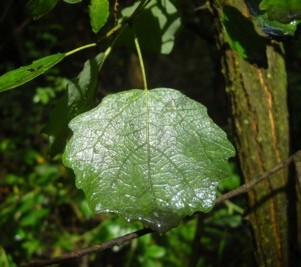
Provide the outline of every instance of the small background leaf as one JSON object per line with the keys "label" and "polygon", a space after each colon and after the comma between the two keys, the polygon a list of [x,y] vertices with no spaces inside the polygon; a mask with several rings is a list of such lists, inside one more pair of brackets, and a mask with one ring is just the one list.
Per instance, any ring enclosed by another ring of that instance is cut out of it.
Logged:
{"label": "small background leaf", "polygon": [[109,16],[109,1],[107,0],[91,0],[91,5],[90,3],[89,9],[90,21],[92,29],[94,33],[98,33],[100,29],[104,26]]}
{"label": "small background leaf", "polygon": [[5,267],[9,267],[9,262],[5,251],[3,247],[1,245],[0,247],[0,266]]}
{"label": "small background leaf", "polygon": [[289,23],[295,20],[301,20],[301,1],[299,0],[264,0],[259,4],[260,9],[268,13],[268,18],[271,20],[275,20],[285,24]]}
{"label": "small background leaf", "polygon": [[27,7],[29,10],[34,19],[38,19],[45,15],[49,12],[55,7],[58,2],[58,0],[31,0],[27,2]]}
{"label": "small background leaf", "polygon": [[71,4],[75,4],[83,1],[81,0],[64,0],[64,2]]}
{"label": "small background leaf", "polygon": [[0,92],[12,89],[19,86],[24,84],[32,80],[46,71],[61,61],[65,56],[66,55],[62,53],[58,53],[58,54],[51,55],[37,60],[32,63],[32,64],[25,66],[19,68],[8,72],[4,74],[0,77]]}
{"label": "small background leaf", "polygon": [[83,69],[78,76],[78,77],[68,83],[67,87],[67,91],[58,101],[54,109],[51,114],[49,123],[47,125],[42,131],[50,137],[50,143],[51,155],[54,156],[63,152],[67,139],[70,134],[70,130],[68,126],[69,121],[76,116],[88,110],[93,106],[98,83],[98,73],[104,59],[104,54],[101,53],[94,58],[86,61]]}
{"label": "small background leaf", "polygon": [[234,155],[234,148],[227,139],[225,134],[208,116],[205,107],[175,90],[164,88],[158,88],[150,91],[138,90],[132,90],[107,96],[98,107],[75,118],[69,124],[74,134],[67,146],[63,158],[65,165],[72,168],[76,175],[76,181],[77,187],[83,189],[91,209],[98,212],[114,212],[129,220],[140,220],[147,226],[162,233],[179,224],[182,218],[198,211],[208,212],[214,205],[216,187],[221,179],[226,178],[230,171],[228,159]]}
{"label": "small background leaf", "polygon": [[246,0],[246,2],[249,8],[252,15],[254,16],[255,20],[259,26],[263,31],[265,33],[271,37],[277,39],[281,39],[292,36],[294,35],[298,25],[301,21],[294,20],[289,23],[282,23],[281,21],[275,20],[271,20],[268,13],[261,10],[259,6],[261,1],[259,0]]}

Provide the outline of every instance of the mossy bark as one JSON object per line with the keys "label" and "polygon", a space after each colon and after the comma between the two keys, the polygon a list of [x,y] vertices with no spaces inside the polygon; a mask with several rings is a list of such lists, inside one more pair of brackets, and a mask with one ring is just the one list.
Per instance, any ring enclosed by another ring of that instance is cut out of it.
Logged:
{"label": "mossy bark", "polygon": [[[287,81],[285,65],[281,47],[275,42],[271,41],[266,45],[267,67],[263,68],[250,64],[229,48],[224,50],[222,64],[223,72],[226,82],[226,90],[230,100],[234,127],[235,131],[237,151],[245,182],[248,182],[281,162],[288,157],[289,149],[288,115],[287,106]],[[259,266],[288,266],[288,233],[287,188],[288,178],[287,173],[284,169],[258,185],[248,193],[250,209],[249,219],[253,230],[256,246],[256,258]],[[242,1],[227,1],[244,15],[247,10]],[[219,30],[220,41],[222,46],[226,43],[226,36],[221,26]]]}
{"label": "mossy bark", "polygon": [[[272,46],[267,48],[269,66],[267,70],[257,68],[240,59],[233,51],[226,51],[225,62],[227,81],[227,93],[230,99],[232,112],[236,135],[236,144],[242,170],[246,183],[278,164],[288,156],[288,120],[286,102],[286,85],[285,70],[282,56],[277,53]],[[281,171],[258,185],[249,194],[249,200],[251,212],[250,221],[254,231],[257,248],[257,256],[260,266],[286,266],[288,246],[287,241],[288,230],[287,225],[287,198],[286,194],[287,176],[286,171]]]}

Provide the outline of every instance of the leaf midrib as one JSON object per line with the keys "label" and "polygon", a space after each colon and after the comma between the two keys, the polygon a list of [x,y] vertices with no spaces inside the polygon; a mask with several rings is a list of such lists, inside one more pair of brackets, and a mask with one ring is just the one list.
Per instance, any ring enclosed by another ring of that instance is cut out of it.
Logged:
{"label": "leaf midrib", "polygon": [[149,123],[150,118],[149,113],[150,113],[149,100],[150,96],[150,92],[147,90],[144,91],[145,97],[145,106],[146,110],[145,114],[146,126],[146,139],[147,153],[146,157],[147,163],[147,177],[151,194],[152,195],[152,199],[151,203],[152,207],[153,208],[155,201],[155,195],[153,190],[153,186],[151,174],[151,151],[150,140],[150,121]]}

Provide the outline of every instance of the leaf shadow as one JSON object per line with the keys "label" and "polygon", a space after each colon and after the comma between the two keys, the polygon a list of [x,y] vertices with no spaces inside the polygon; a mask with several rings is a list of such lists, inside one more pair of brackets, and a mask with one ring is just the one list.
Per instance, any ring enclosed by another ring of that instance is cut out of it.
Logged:
{"label": "leaf shadow", "polygon": [[[223,15],[224,13],[223,23],[229,39],[230,46],[239,53],[239,55],[250,63],[255,64],[259,67],[266,68],[268,67],[266,52],[266,40],[257,33],[252,22],[246,17],[237,9],[232,6],[226,5],[223,8]],[[238,51],[238,49],[234,49],[239,46],[242,51]]]}
{"label": "leaf shadow", "polygon": [[143,53],[148,55],[159,54],[162,46],[159,20],[152,14],[151,10],[147,9],[142,11],[132,24],[125,26],[125,29],[119,38],[118,37],[117,45],[121,47],[126,47],[129,51],[134,52],[137,50],[134,44],[134,38],[136,34],[139,44]]}

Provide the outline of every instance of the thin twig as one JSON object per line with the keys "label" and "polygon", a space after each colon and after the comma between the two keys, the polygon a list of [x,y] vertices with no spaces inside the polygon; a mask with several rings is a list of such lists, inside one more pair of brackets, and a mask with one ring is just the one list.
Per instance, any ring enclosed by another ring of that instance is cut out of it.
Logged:
{"label": "thin twig", "polygon": [[81,249],[56,257],[50,259],[40,260],[35,260],[28,263],[21,264],[21,266],[34,267],[50,266],[51,265],[64,262],[68,260],[69,260],[82,257],[93,253],[100,252],[113,247],[116,246],[120,246],[127,242],[153,232],[151,229],[147,229],[145,228],[128,234],[105,242],[99,245],[94,246]]}
{"label": "thin twig", "polygon": [[216,199],[216,205],[221,203],[236,196],[247,192],[260,182],[268,178],[280,170],[288,166],[294,159],[298,152],[297,152],[281,163],[264,173],[264,174],[249,182],[244,184],[237,188],[226,193],[220,197]]}

